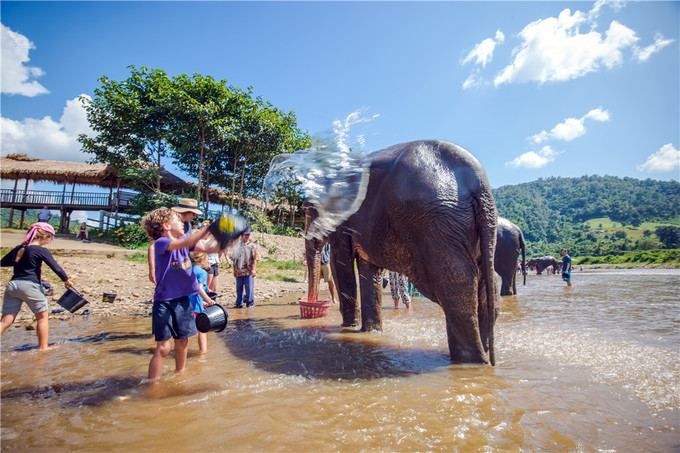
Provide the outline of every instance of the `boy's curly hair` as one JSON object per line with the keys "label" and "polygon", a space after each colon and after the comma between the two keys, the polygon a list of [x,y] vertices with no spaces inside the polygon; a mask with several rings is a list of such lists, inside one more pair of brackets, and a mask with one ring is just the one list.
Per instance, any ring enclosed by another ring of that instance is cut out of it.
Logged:
{"label": "boy's curly hair", "polygon": [[168,224],[174,217],[179,218],[179,215],[174,211],[168,208],[158,208],[146,214],[140,222],[141,226],[152,240],[156,240],[163,236],[165,231],[163,227],[164,224]]}

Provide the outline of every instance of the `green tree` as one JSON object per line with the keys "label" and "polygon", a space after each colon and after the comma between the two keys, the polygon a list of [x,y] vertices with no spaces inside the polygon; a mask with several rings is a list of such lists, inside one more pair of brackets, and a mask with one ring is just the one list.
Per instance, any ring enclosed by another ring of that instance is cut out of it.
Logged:
{"label": "green tree", "polygon": [[151,70],[145,67],[138,69],[130,65],[131,74],[124,82],[117,82],[103,75],[99,80],[101,87],[95,90],[95,97],[86,105],[87,117],[91,127],[96,133],[96,137],[89,137],[81,133],[78,138],[84,152],[93,154],[92,162],[99,162],[107,164],[116,170],[120,176],[133,182],[137,189],[160,191],[160,171],[162,158],[167,154],[167,138],[171,122],[172,106],[169,99],[170,89],[170,81],[165,72],[157,69]]}
{"label": "green tree", "polygon": [[680,248],[680,227],[674,226],[662,226],[656,228],[655,233],[664,247],[669,249],[674,248]]}

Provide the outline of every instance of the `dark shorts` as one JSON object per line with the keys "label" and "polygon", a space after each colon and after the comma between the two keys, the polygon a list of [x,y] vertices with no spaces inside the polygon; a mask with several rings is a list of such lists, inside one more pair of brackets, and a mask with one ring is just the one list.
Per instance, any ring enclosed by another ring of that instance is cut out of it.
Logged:
{"label": "dark shorts", "polygon": [[570,272],[566,273],[562,273],[562,277],[563,281],[570,281],[571,279]]}
{"label": "dark shorts", "polygon": [[156,342],[169,340],[170,338],[177,339],[185,339],[197,334],[193,312],[193,308],[188,296],[179,298],[167,301],[154,301],[152,313],[152,327]]}
{"label": "dark shorts", "polygon": [[219,263],[215,264],[211,264],[210,267],[210,268],[207,273],[210,275],[218,276],[219,274],[219,267],[220,267]]}

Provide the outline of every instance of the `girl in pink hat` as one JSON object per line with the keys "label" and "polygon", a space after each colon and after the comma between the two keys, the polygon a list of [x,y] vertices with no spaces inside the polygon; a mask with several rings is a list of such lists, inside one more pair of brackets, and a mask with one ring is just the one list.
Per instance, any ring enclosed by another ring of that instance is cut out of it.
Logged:
{"label": "girl in pink hat", "polygon": [[48,342],[49,324],[48,303],[42,289],[41,280],[41,268],[44,261],[64,282],[66,288],[73,286],[64,270],[57,264],[49,250],[45,247],[53,240],[55,232],[50,224],[43,222],[37,222],[32,225],[28,233],[21,244],[13,249],[1,259],[0,265],[3,267],[14,266],[14,274],[5,289],[0,331],[1,335],[14,322],[24,302],[28,305],[35,315],[37,322],[38,350],[49,350]]}

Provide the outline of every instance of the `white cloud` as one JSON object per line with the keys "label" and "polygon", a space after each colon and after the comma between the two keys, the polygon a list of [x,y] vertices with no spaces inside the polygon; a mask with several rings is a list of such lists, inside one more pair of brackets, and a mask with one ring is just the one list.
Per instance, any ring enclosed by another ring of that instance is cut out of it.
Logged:
{"label": "white cloud", "polygon": [[525,153],[505,164],[507,166],[515,168],[529,168],[534,169],[543,167],[549,163],[553,162],[561,152],[555,151],[549,146],[545,146],[537,152],[531,151]]}
{"label": "white cloud", "polygon": [[578,119],[576,118],[566,118],[563,122],[558,124],[549,132],[543,131],[528,138],[529,141],[536,144],[540,144],[550,140],[555,140],[570,141],[582,136],[586,133],[585,120],[590,119],[597,121],[609,121],[609,112],[600,108],[590,110],[586,115]]}
{"label": "white cloud", "polygon": [[655,36],[655,42],[647,47],[641,48],[634,47],[634,55],[636,59],[640,62],[644,62],[648,60],[653,54],[658,52],[665,47],[675,41],[672,39],[664,39],[660,33]]}
{"label": "white cloud", "polygon": [[649,172],[656,172],[658,173],[671,171],[680,167],[680,151],[675,148],[672,143],[668,143],[660,148],[658,151],[649,156],[644,164],[637,166],[638,171]]}
{"label": "white cloud", "polygon": [[463,65],[475,59],[475,64],[480,65],[483,67],[492,60],[494,50],[497,44],[499,44],[503,42],[505,38],[504,34],[499,30],[496,31],[495,38],[488,38],[477,44],[462,61]]}
{"label": "white cloud", "polygon": [[17,94],[31,97],[50,92],[47,89],[34,79],[44,75],[44,71],[37,67],[25,65],[29,60],[29,51],[35,48],[34,44],[24,36],[18,33],[14,32],[4,25],[0,23],[1,59],[0,82],[2,94]]}
{"label": "white cloud", "polygon": [[558,16],[538,20],[527,25],[518,35],[524,41],[513,51],[514,61],[499,72],[493,82],[497,86],[507,83],[518,83],[534,81],[541,83],[570,80],[598,70],[603,66],[612,68],[622,63],[622,50],[634,45],[639,40],[634,31],[613,20],[604,35],[592,30],[587,33],[580,33],[579,26],[588,20],[586,15],[578,10],[572,14],[569,9],[565,9]]}
{"label": "white cloud", "polygon": [[[0,141],[2,145],[1,154],[5,156],[13,153],[22,153],[35,158],[84,162],[89,156],[81,152],[81,145],[77,140],[78,134],[83,133],[93,135],[87,120],[85,108],[79,98],[67,101],[59,122],[54,121],[49,115],[41,119],[25,118],[21,122],[0,116]],[[89,96],[83,95],[89,101]]]}

